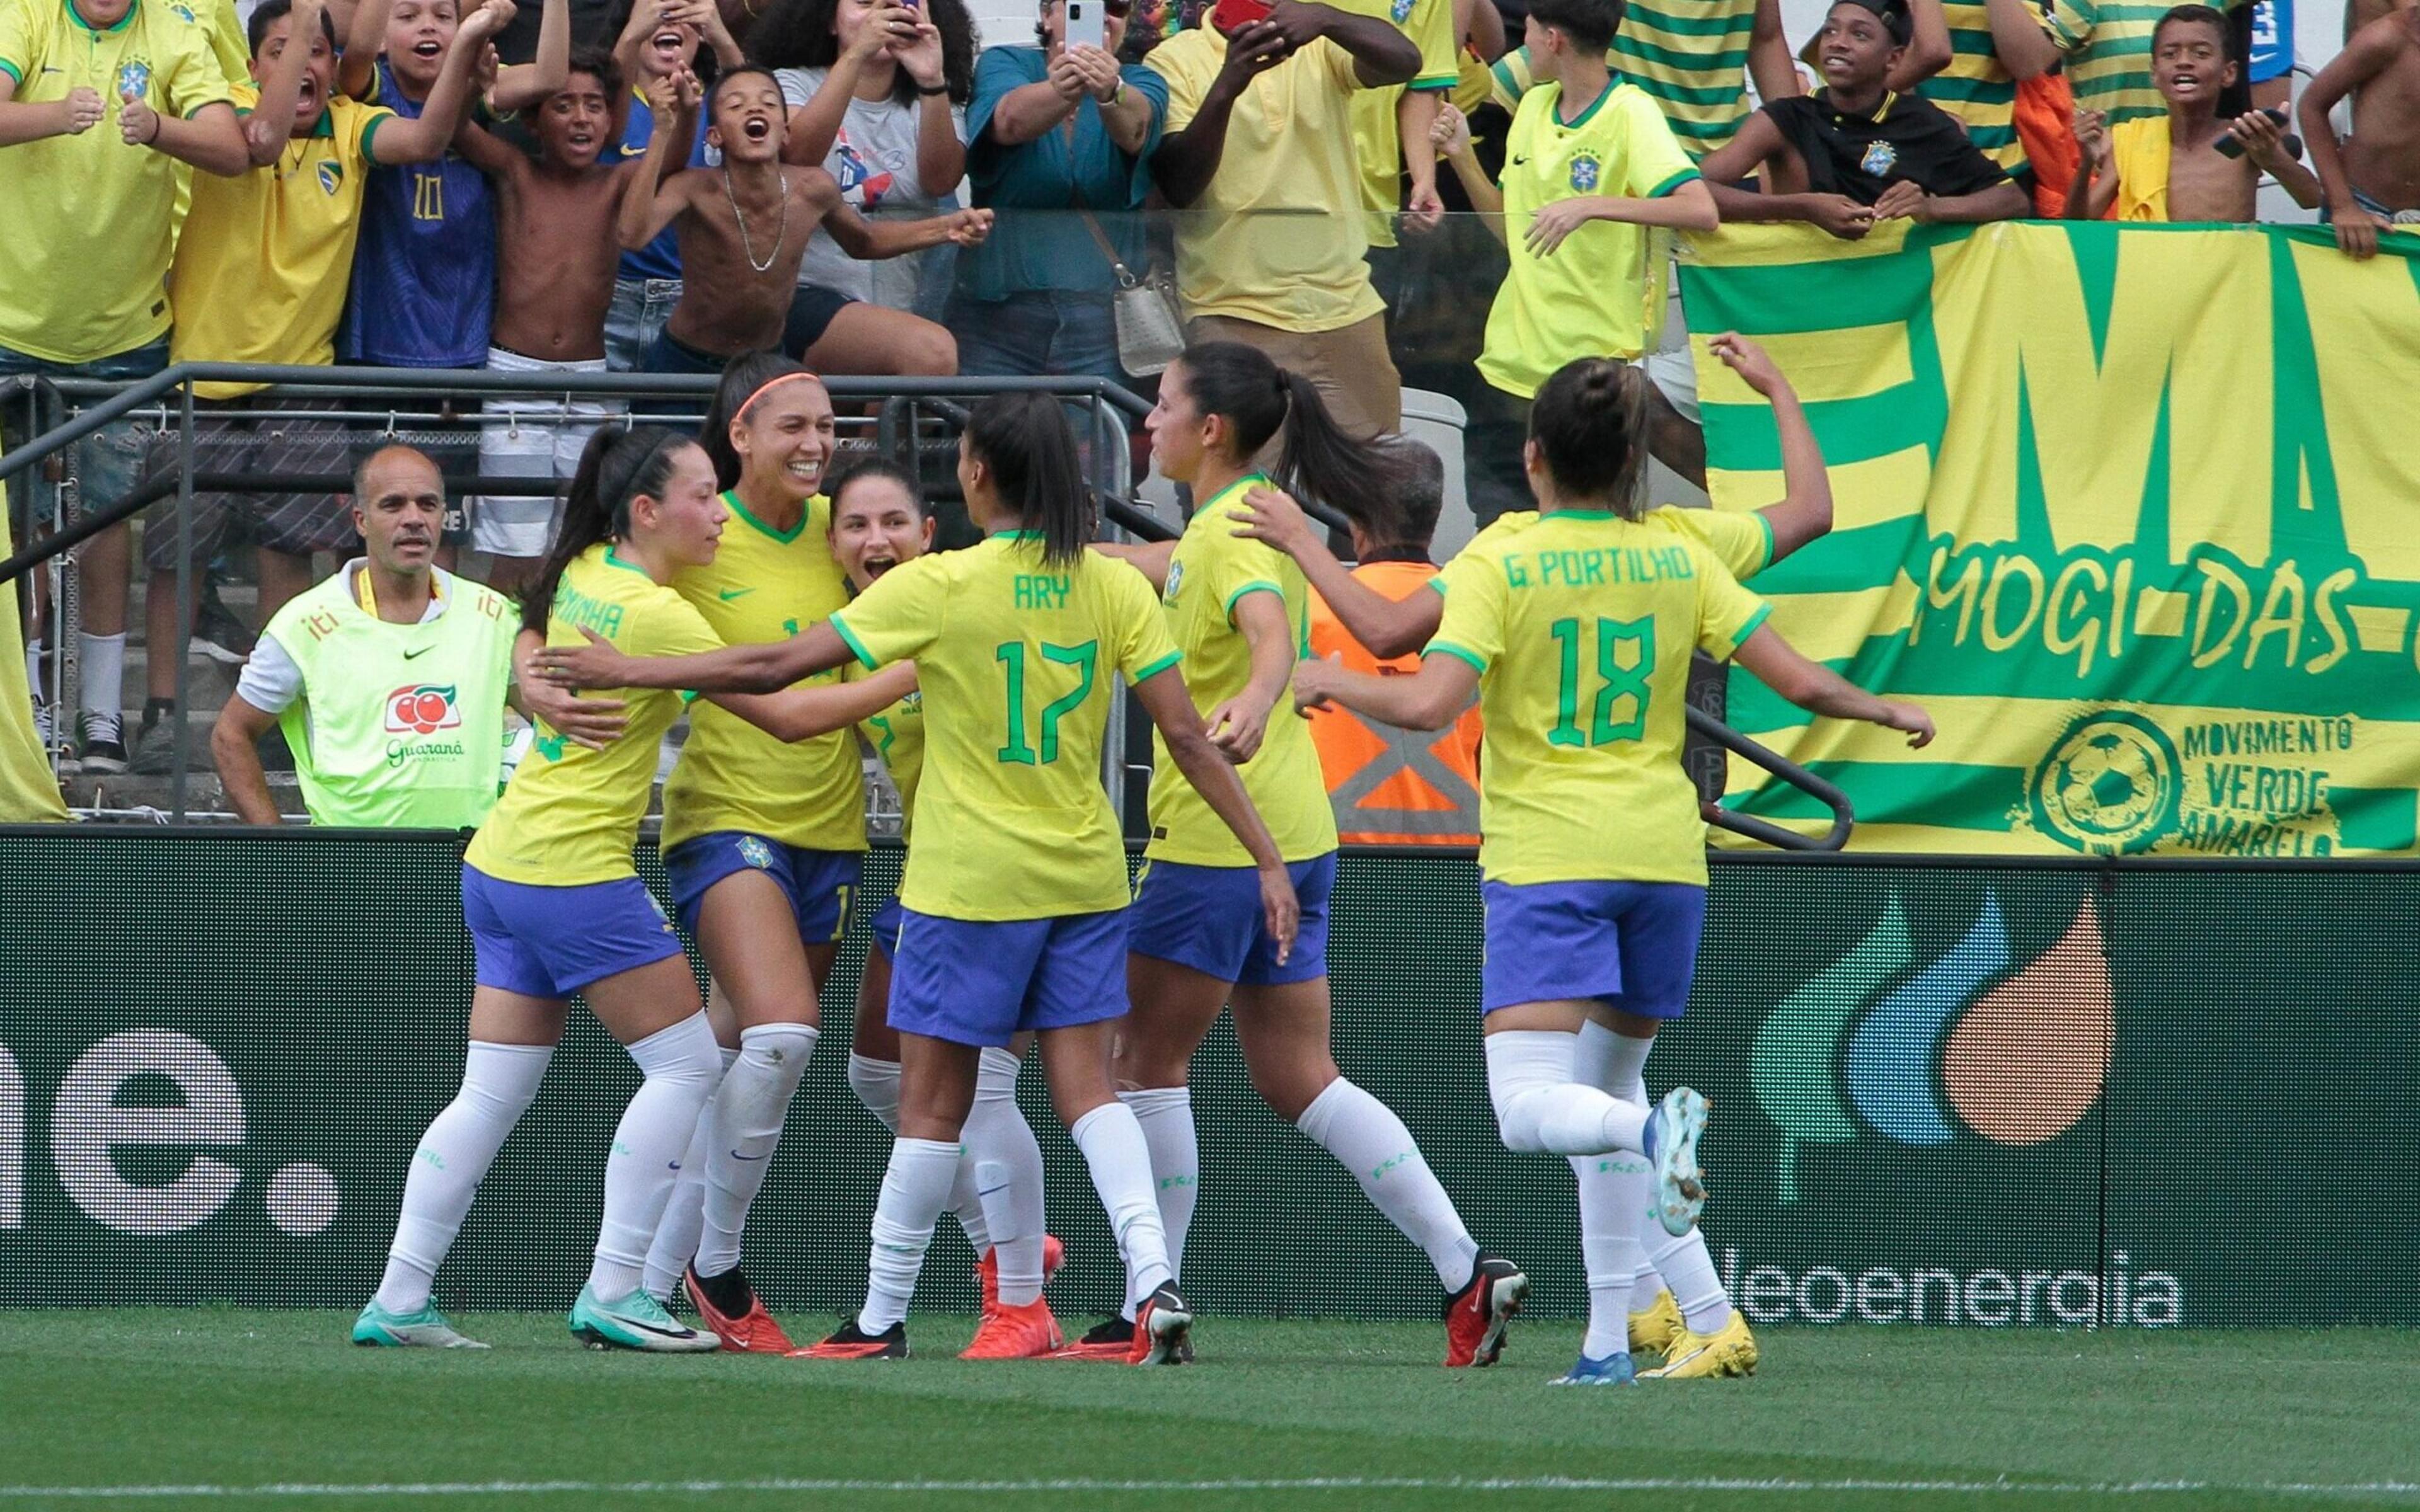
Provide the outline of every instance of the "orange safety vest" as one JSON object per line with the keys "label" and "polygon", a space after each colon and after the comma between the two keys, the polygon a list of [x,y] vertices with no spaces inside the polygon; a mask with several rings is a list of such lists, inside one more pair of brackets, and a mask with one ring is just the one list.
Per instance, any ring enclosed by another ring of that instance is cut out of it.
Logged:
{"label": "orange safety vest", "polygon": [[[1421,845],[1476,845],[1480,842],[1478,777],[1481,718],[1476,704],[1442,733],[1416,732],[1371,720],[1338,706],[1311,712],[1311,732],[1335,812],[1341,841],[1355,843]],[[1310,603],[1309,640],[1311,656],[1340,657],[1345,668],[1385,675],[1414,672],[1421,662],[1417,655],[1382,661],[1354,638],[1314,591]],[[1430,563],[1392,562],[1362,564],[1351,576],[1396,602],[1425,588],[1439,569]]]}

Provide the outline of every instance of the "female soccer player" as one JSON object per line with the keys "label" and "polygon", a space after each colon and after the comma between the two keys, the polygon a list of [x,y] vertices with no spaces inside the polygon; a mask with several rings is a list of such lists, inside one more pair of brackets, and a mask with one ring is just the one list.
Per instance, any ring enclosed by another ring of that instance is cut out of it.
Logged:
{"label": "female soccer player", "polygon": [[[1041,1290],[1049,1273],[1057,1269],[1058,1243],[1045,1233],[1044,1170],[1039,1144],[1016,1102],[1016,1082],[1033,1036],[1020,1033],[1006,1046],[982,1050],[974,1100],[962,1132],[965,1148],[949,1202],[978,1256],[984,1322],[962,1358],[1021,1358],[1049,1352],[1063,1342]],[[883,574],[930,548],[935,526],[912,477],[889,462],[870,461],[852,469],[831,488],[831,550],[856,591],[863,594]],[[862,1102],[895,1135],[898,1128],[901,1077],[899,1034],[887,1020],[893,964],[889,953],[905,916],[895,894],[875,914],[859,998],[848,1081]],[[885,764],[901,797],[905,835],[910,835],[925,742],[922,695],[912,691],[893,706],[860,723],[860,733]]]}
{"label": "female soccer player", "polygon": [[[645,1287],[660,1302],[682,1281],[706,1327],[730,1350],[787,1353],[791,1345],[738,1267],[747,1214],[764,1182],[794,1095],[820,1034],[818,993],[830,974],[860,879],[865,844],[861,771],[854,734],[845,728],[810,741],[783,742],[729,710],[709,704],[691,711],[690,737],[664,790],[663,858],[676,909],[713,974],[708,1008],[728,1068],[683,1162],[682,1176],[648,1254]],[[847,583],[830,550],[829,501],[819,492],[835,438],[832,404],[822,383],[799,364],[771,353],[737,357],[727,366],[700,436],[732,518],[712,563],[682,568],[671,584],[725,644],[777,641],[826,618],[848,600]]]}
{"label": "female soccer player", "polygon": [[[353,1326],[357,1344],[469,1346],[429,1303],[429,1287],[494,1155],[533,1098],[565,1025],[567,1000],[579,993],[645,1074],[616,1130],[606,1166],[602,1225],[591,1276],[569,1315],[572,1332],[595,1345],[654,1350],[714,1350],[717,1335],[678,1325],[640,1286],[642,1264],[700,1112],[721,1072],[713,1036],[673,928],[636,876],[630,852],[651,787],[658,739],[680,711],[677,694],[630,695],[624,735],[596,749],[544,729],[464,856],[464,907],[478,956],[462,1089],[424,1135],[410,1167],[396,1240],[381,1287]],[[592,437],[573,482],[557,538],[523,608],[524,626],[560,643],[587,631],[644,653],[677,654],[719,647],[715,633],[669,585],[679,571],[712,562],[726,517],[708,460],[694,441],[653,426]],[[905,671],[853,686],[717,701],[789,740],[844,728],[896,700],[912,679]]]}
{"label": "female soccer player", "polygon": [[1109,1053],[1126,1009],[1125,856],[1098,771],[1109,703],[1104,667],[1125,673],[1175,763],[1250,856],[1271,957],[1281,965],[1295,942],[1298,906],[1285,862],[1224,755],[1203,733],[1163,621],[1141,577],[1084,548],[1093,524],[1072,436],[1056,402],[1040,394],[1006,394],[978,404],[961,443],[958,479],[985,543],[893,567],[850,607],[787,643],[636,663],[598,637],[584,648],[549,648],[533,659],[566,685],[774,688],[854,656],[869,668],[912,656],[923,695],[927,744],[918,795],[921,839],[909,851],[890,1008],[904,1067],[899,1132],[874,1219],[868,1301],[854,1320],[811,1351],[826,1357],[903,1357],[904,1318],[936,1219],[950,1196],[983,1048],[1006,1045],[1019,1030],[1036,1029],[1054,1103],[1089,1165],[1126,1262],[1137,1320],[1128,1358],[1139,1365],[1181,1359],[1192,1318],[1176,1287],[1153,1192],[1150,1156],[1133,1113],[1111,1093]]}
{"label": "female soccer player", "polygon": [[[1162,759],[1150,792],[1152,837],[1135,901],[1127,982],[1135,1011],[1119,1045],[1118,1083],[1149,1138],[1163,1222],[1179,1272],[1201,1177],[1187,1082],[1190,1058],[1223,1007],[1230,1006],[1252,1085],[1273,1110],[1341,1160],[1380,1211],[1427,1254],[1443,1288],[1449,1366],[1492,1364],[1528,1285],[1517,1265],[1480,1252],[1400,1118],[1340,1072],[1331,1053],[1326,939],[1338,840],[1331,804],[1306,725],[1294,717],[1272,718],[1307,635],[1308,585],[1293,561],[1236,532],[1244,496],[1272,484],[1253,460],[1281,437],[1280,480],[1358,518],[1384,519],[1392,510],[1386,452],[1341,433],[1311,383],[1241,343],[1206,343],[1188,349],[1163,376],[1157,407],[1146,422],[1160,471],[1192,486],[1197,506],[1179,542],[1116,549],[1155,579],[1197,703],[1275,833],[1303,903],[1302,939],[1289,959],[1280,959],[1257,920],[1254,882],[1245,856]],[[1114,1355],[1132,1330],[1127,1319],[1106,1319],[1077,1348]]]}
{"label": "female soccer player", "polygon": [[[1407,729],[1443,729],[1479,694],[1483,714],[1481,855],[1486,936],[1481,1002],[1490,1089],[1504,1143],[1516,1151],[1595,1157],[1580,1174],[1581,1223],[1593,1304],[1590,1335],[1567,1384],[1627,1383],[1635,1376],[1624,1331],[1629,1279],[1638,1269],[1637,1213],[1651,1205],[1669,1233],[1688,1231],[1705,1196],[1694,1151],[1707,1114],[1703,1097],[1677,1088],[1650,1114],[1641,1073],[1656,1027],[1685,1009],[1705,908],[1704,827],[1695,789],[1680,764],[1687,666],[1693,647],[1737,659],[1780,695],[1819,714],[1869,720],[1928,743],[1933,727],[1922,709],[1873,698],[1802,656],[1763,623],[1767,612],[1698,541],[1639,522],[1648,385],[1636,367],[1590,358],[1559,369],[1535,396],[1524,461],[1542,511],[1537,523],[1452,564],[1443,623],[1417,674],[1379,679],[1309,661],[1295,673],[1297,705],[1333,702]],[[1764,355],[1725,335],[1711,349],[1762,391],[1779,380]]]}

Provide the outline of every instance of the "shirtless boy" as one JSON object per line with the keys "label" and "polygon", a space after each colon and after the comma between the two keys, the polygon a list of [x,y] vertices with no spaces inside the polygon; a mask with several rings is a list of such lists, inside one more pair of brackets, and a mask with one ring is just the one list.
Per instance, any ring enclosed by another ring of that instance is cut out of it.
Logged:
{"label": "shirtless boy", "polygon": [[733,355],[779,347],[808,239],[819,224],[850,256],[886,259],[949,241],[967,247],[981,243],[993,220],[988,209],[966,209],[922,221],[869,223],[843,203],[838,183],[820,167],[783,164],[779,158],[788,111],[773,73],[752,66],[724,72],[712,86],[707,141],[724,155],[720,168],[687,168],[662,178],[665,164],[686,158],[685,131],[697,111],[701,92],[692,75],[680,78],[669,108],[659,112],[634,185],[623,201],[619,228],[622,248],[642,248],[667,225],[676,225],[684,276],[682,295],[644,367],[653,372],[717,374]]}
{"label": "shirtless boy", "polygon": [[[616,117],[622,87],[613,61],[600,51],[583,50],[571,58],[566,84],[528,118],[538,151],[531,158],[491,133],[466,129],[456,145],[492,183],[498,202],[498,301],[487,363],[489,370],[525,373],[605,373],[604,325],[621,253],[613,233],[626,197],[640,173],[638,161],[599,162],[619,139]],[[556,398],[499,401],[489,405],[481,446],[481,471],[487,475],[567,480],[596,425],[621,409],[615,401]],[[473,505],[473,545],[496,556],[489,581],[502,592],[517,593],[548,545],[553,499],[488,495]],[[676,149],[687,153],[686,130]]]}
{"label": "shirtless boy", "polygon": [[[2340,250],[2359,259],[2374,255],[2381,229],[2420,222],[2420,9],[2402,8],[2366,24],[2304,90],[2297,110]],[[2351,135],[2338,144],[2328,122],[2331,110],[2346,94],[2354,94]]]}
{"label": "shirtless boy", "polygon": [[[2245,224],[2257,219],[2257,191],[2264,169],[2305,208],[2318,206],[2320,189],[2312,173],[2286,150],[2282,128],[2257,110],[2229,120],[2218,114],[2221,95],[2236,79],[2239,65],[2229,56],[2228,23],[2219,10],[2194,3],[2173,8],[2159,20],[2152,37],[2151,78],[2165,105],[2165,114],[2108,125],[2102,112],[2078,111],[2074,124],[2085,169],[2073,177],[2066,203],[2067,219],[2106,219],[2114,206],[2119,222],[2221,222]],[[2242,149],[2231,158],[2218,150],[2228,140]]]}

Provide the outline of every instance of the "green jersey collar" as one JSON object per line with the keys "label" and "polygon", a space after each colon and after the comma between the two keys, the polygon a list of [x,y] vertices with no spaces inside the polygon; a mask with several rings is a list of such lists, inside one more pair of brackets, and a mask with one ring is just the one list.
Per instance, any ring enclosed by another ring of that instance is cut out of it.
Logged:
{"label": "green jersey collar", "polygon": [[799,520],[786,532],[775,529],[757,517],[739,497],[736,489],[727,490],[721,496],[723,502],[752,527],[772,540],[785,545],[797,540],[803,532],[813,512],[812,508],[802,505]]}

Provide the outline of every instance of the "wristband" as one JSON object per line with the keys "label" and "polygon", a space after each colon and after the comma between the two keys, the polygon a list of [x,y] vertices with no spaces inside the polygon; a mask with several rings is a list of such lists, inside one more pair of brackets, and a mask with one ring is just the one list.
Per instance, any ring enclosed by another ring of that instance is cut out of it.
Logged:
{"label": "wristband", "polygon": [[929,98],[939,96],[946,95],[948,91],[948,86],[945,83],[941,85],[932,86],[917,85],[917,92],[920,97]]}
{"label": "wristband", "polygon": [[1122,77],[1117,80],[1108,102],[1110,106],[1114,107],[1122,103],[1126,92],[1126,87]]}
{"label": "wristband", "polygon": [[145,146],[152,146],[156,144],[163,130],[164,122],[163,117],[155,112],[154,120],[154,130],[150,136],[146,139]]}

